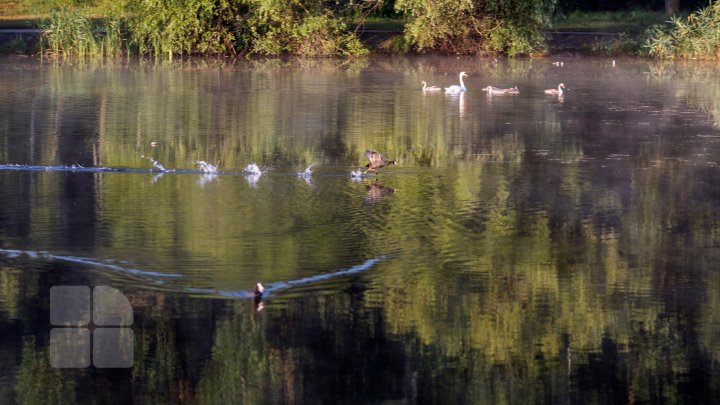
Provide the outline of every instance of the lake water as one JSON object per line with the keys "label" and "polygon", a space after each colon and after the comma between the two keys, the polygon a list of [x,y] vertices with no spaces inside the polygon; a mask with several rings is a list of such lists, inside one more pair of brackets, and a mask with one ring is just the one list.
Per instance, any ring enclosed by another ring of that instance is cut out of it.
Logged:
{"label": "lake water", "polygon": [[[716,402],[720,394],[720,87],[718,67],[712,65],[607,59],[519,60],[417,57],[357,60],[270,60],[234,64],[198,61],[170,64],[56,65],[20,58],[0,58],[0,403],[71,403],[600,403]],[[50,364],[52,286],[109,286],[121,292],[132,306],[132,368],[57,368]],[[366,164],[365,149],[377,150],[399,163],[359,180],[349,174]],[[457,82],[460,70],[468,73],[465,94],[422,93],[420,81],[444,87]],[[518,85],[521,94],[488,97],[481,87]],[[570,89],[561,98],[542,93],[561,81]],[[268,288],[260,303],[249,293],[258,281]],[[203,170],[198,161],[217,166],[218,172]],[[261,169],[259,176],[247,170],[252,163]],[[313,163],[311,176],[297,176]]]}

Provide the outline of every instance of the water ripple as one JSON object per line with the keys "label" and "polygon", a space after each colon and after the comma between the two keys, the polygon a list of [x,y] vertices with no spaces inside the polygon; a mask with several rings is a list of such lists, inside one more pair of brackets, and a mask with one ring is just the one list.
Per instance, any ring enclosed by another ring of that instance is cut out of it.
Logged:
{"label": "water ripple", "polygon": [[[134,268],[125,267],[118,264],[113,260],[101,260],[85,257],[53,254],[48,252],[27,250],[5,249],[0,249],[0,253],[5,255],[9,258],[27,257],[33,259],[45,259],[76,263],[103,268],[122,273],[151,278],[159,277],[166,278],[172,278],[183,277],[182,275],[173,273],[165,273],[142,270]],[[158,285],[163,283],[159,280],[154,280]]]}

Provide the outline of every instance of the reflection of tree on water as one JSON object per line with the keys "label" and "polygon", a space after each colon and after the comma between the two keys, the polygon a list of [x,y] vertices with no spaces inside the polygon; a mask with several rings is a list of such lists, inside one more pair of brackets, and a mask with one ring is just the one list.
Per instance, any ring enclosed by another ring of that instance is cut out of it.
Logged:
{"label": "reflection of tree on water", "polygon": [[[688,163],[700,147],[717,154],[717,145],[708,139],[675,134],[660,122],[670,119],[690,126],[698,117],[677,117],[677,96],[651,102],[635,111],[598,107],[593,100],[571,97],[563,104],[586,112],[572,115],[546,102],[510,124],[505,116],[485,114],[481,121],[457,120],[457,105],[436,115],[431,109],[417,109],[400,120],[391,112],[368,123],[360,94],[341,93],[345,104],[328,95],[327,110],[307,112],[309,117],[322,116],[325,132],[290,131],[308,117],[291,106],[303,97],[281,100],[264,93],[241,105],[232,90],[214,100],[224,107],[206,111],[226,138],[209,141],[184,128],[175,140],[170,133],[161,145],[197,146],[199,156],[233,162],[229,167],[242,167],[252,154],[272,156],[278,150],[287,151],[283,158],[310,161],[317,153],[329,162],[356,162],[365,140],[347,134],[362,126],[366,137],[381,136],[383,150],[404,151],[408,166],[420,167],[433,175],[394,176],[392,185],[403,191],[370,209],[382,218],[348,215],[345,208],[358,203],[358,192],[334,196],[336,182],[316,181],[320,199],[288,198],[271,205],[273,193],[261,187],[249,191],[245,181],[227,185],[227,193],[210,202],[173,189],[167,197],[190,212],[212,212],[180,223],[152,204],[141,207],[128,194],[149,198],[130,176],[81,175],[105,186],[91,200],[95,211],[119,233],[96,232],[83,248],[107,249],[128,243],[123,232],[141,232],[174,255],[227,258],[256,264],[265,271],[292,275],[302,255],[317,255],[323,263],[366,254],[391,243],[402,253],[369,276],[350,276],[329,293],[299,293],[257,314],[249,300],[198,299],[171,294],[151,305],[138,305],[136,366],[125,374],[44,374],[42,340],[21,351],[16,344],[30,330],[45,330],[47,316],[35,298],[68,268],[58,267],[47,273],[5,262],[0,270],[0,328],[3,332],[2,358],[21,370],[13,392],[37,393],[39,398],[87,397],[98,391],[107,398],[212,402],[374,402],[402,398],[448,403],[478,402],[499,403],[511,398],[528,398],[536,402],[684,402],[712,395],[720,380],[715,365],[720,357],[716,314],[720,313],[717,267],[720,229],[716,168]],[[30,182],[18,189],[24,219],[3,226],[3,239],[14,243],[27,235],[53,240],[35,229],[37,220],[58,222],[52,229],[63,229],[64,215],[47,215],[47,196],[54,196],[57,183]],[[262,229],[272,229],[282,250],[262,249],[237,252],[234,246],[168,242],[252,235],[238,215],[238,207]],[[98,155],[98,164],[128,167],[139,153],[126,154],[120,135],[103,139],[95,150],[75,144],[82,152]],[[165,133],[143,114],[146,109],[162,109],[147,92],[137,99],[140,106],[119,105],[140,135]],[[337,230],[302,228],[304,224],[340,216],[348,229],[359,230],[351,250],[338,241]],[[680,86],[691,101],[710,102],[715,90],[695,88],[690,79]],[[172,122],[174,108],[203,109],[191,91],[168,102]],[[368,183],[364,200],[377,202],[388,194],[380,183]],[[109,116],[97,120],[105,134],[123,134],[123,126]],[[148,210],[145,227],[124,223],[138,209]],[[49,142],[36,143],[35,153],[49,159],[57,157]],[[309,189],[295,179],[289,186],[272,177],[266,187]],[[181,152],[158,150],[159,158],[176,166]],[[179,83],[197,86],[196,79],[177,71]],[[648,120],[628,135],[618,129]],[[313,84],[306,76],[297,86],[312,92]],[[413,101],[399,94],[396,105],[405,108]],[[3,205],[0,217],[12,217],[12,206]],[[0,176],[3,187],[13,187],[11,176]],[[217,204],[243,195],[242,204]],[[274,130],[294,136],[267,137]],[[88,201],[72,215],[87,213]],[[9,144],[23,141],[11,134]],[[406,227],[410,219],[423,226]],[[88,188],[81,183],[71,194]],[[200,228],[202,238],[190,238]],[[6,120],[17,124],[13,113]]]}
{"label": "reflection of tree on water", "polygon": [[707,64],[672,62],[656,62],[649,65],[651,77],[661,82],[672,82],[678,89],[679,98],[687,101],[688,105],[702,111],[712,119],[716,127],[720,127],[720,86],[717,79],[717,66],[713,64]]}

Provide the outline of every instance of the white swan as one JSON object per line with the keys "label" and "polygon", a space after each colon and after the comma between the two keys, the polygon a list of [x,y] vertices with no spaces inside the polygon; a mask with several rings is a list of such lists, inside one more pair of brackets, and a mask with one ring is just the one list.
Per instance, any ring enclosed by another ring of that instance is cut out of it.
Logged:
{"label": "white swan", "polygon": [[427,85],[426,81],[423,81],[421,82],[423,86],[422,89],[423,92],[430,91],[438,91],[442,90],[438,87],[436,86],[427,86]]}
{"label": "white swan", "polygon": [[459,79],[460,85],[452,85],[446,88],[445,87],[445,92],[448,93],[458,93],[463,92],[467,90],[465,86],[463,81],[463,77],[468,77],[468,75],[464,72],[460,72],[459,75]]}
{"label": "white swan", "polygon": [[548,89],[544,91],[546,93],[544,94],[553,95],[563,95],[565,87],[564,83],[560,83],[557,89]]}

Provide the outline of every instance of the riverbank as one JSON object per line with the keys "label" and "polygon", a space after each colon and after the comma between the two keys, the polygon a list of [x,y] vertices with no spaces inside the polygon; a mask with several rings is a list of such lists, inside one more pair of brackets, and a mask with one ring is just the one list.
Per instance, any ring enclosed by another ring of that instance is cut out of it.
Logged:
{"label": "riverbank", "polygon": [[[650,26],[660,23],[667,18],[663,13],[643,11],[619,11],[617,12],[574,12],[565,14],[553,21],[551,30],[546,31],[547,45],[547,56],[562,54],[576,54],[608,56],[635,55],[640,50],[642,33]],[[24,14],[10,10],[0,14],[0,53],[37,54],[43,16]],[[409,48],[403,36],[405,24],[402,20],[386,18],[371,18],[352,23],[363,45],[373,54],[405,54]],[[93,25],[101,26],[98,15],[92,14]]]}
{"label": "riverbank", "polygon": [[[561,55],[584,55],[615,56],[631,54],[638,45],[639,35],[611,32],[579,31],[551,31],[546,33],[548,41],[548,52],[546,56]],[[37,54],[39,50],[39,41],[42,30],[35,28],[6,28],[0,30],[0,53],[11,54]],[[402,33],[398,31],[380,30],[366,30],[359,33],[361,41],[369,50],[371,54],[395,54],[403,52]]]}
{"label": "riverbank", "polygon": [[[640,35],[614,32],[580,31],[547,31],[548,53],[544,56],[563,55],[571,54],[575,55],[618,56],[632,54],[639,45]],[[360,33],[361,40],[371,53],[390,54],[402,52],[402,32],[375,30],[368,30]]]}
{"label": "riverbank", "polygon": [[[551,30],[546,31],[548,49],[545,57],[561,54],[576,54],[606,56],[637,55],[642,44],[642,34],[650,26],[661,23],[668,18],[662,12],[642,11],[618,11],[616,12],[573,12],[564,14],[553,21]],[[25,14],[9,9],[0,14],[0,53],[37,54],[38,45],[43,16]],[[373,54],[402,54],[407,52],[408,47],[403,37],[404,22],[398,19],[380,18],[370,18],[361,22],[355,22],[357,32],[363,45]]]}

